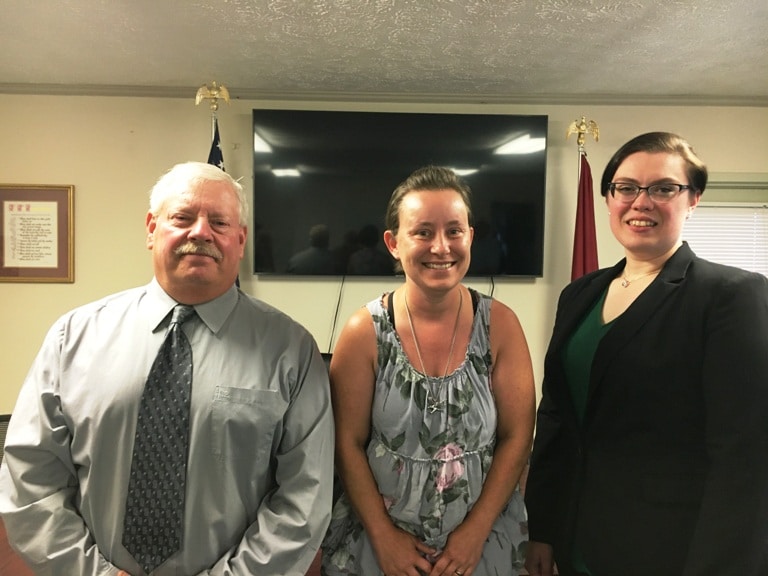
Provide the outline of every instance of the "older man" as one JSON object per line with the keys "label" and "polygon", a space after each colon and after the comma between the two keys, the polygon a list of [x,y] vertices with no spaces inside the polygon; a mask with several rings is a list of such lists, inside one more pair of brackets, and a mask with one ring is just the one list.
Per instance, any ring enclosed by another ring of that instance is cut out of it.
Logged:
{"label": "older man", "polygon": [[333,428],[326,368],[311,334],[283,313],[241,292],[235,284],[247,237],[247,204],[241,186],[220,169],[203,163],[185,163],[173,167],[153,188],[146,220],[147,244],[152,253],[155,277],[148,285],[118,293],[65,314],[49,332],[23,386],[8,430],[0,481],[0,510],[13,546],[32,568],[42,574],[113,575],[301,575],[308,569],[329,522],[332,486]]}

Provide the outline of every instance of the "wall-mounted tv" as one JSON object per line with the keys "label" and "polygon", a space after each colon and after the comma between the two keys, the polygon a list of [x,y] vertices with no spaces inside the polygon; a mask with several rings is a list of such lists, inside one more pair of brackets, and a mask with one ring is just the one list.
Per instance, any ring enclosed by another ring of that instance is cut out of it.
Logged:
{"label": "wall-mounted tv", "polygon": [[539,115],[470,114],[253,109],[254,160],[254,191],[253,214],[254,270],[256,274],[393,276],[394,268],[382,240],[385,208],[392,192],[414,169],[431,164],[451,167],[468,182],[472,190],[475,234],[469,276],[514,276],[533,277],[542,276],[548,116]]}

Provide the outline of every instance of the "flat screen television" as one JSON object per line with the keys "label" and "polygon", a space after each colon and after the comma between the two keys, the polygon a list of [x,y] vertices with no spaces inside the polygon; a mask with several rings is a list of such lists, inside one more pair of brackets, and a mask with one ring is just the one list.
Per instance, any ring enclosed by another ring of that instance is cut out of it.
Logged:
{"label": "flat screen television", "polygon": [[542,276],[548,117],[544,115],[521,115],[256,109],[252,110],[254,142],[254,190],[252,235],[254,246],[254,268],[255,274],[395,276],[393,263],[383,243],[384,215],[391,192],[415,169],[428,165],[451,166],[472,188],[473,225],[475,229],[469,276],[508,276],[535,277]]}

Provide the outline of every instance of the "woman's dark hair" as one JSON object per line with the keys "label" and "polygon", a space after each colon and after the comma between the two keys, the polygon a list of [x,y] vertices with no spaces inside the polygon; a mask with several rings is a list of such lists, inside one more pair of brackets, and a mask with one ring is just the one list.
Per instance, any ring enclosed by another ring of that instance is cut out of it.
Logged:
{"label": "woman's dark hair", "polygon": [[707,183],[708,173],[706,166],[696,154],[690,144],[680,136],[669,132],[650,132],[635,137],[623,145],[610,159],[602,175],[600,193],[606,197],[610,185],[617,170],[627,157],[637,152],[658,153],[667,153],[676,154],[683,158],[687,166],[688,183],[693,189],[691,193],[703,193]]}
{"label": "woman's dark hair", "polygon": [[399,210],[403,199],[408,193],[419,190],[429,190],[434,191],[448,189],[455,190],[461,197],[467,209],[469,222],[472,226],[471,191],[469,185],[449,168],[434,166],[428,166],[417,169],[406,180],[399,184],[392,194],[388,203],[385,215],[385,227],[395,236],[399,230]]}

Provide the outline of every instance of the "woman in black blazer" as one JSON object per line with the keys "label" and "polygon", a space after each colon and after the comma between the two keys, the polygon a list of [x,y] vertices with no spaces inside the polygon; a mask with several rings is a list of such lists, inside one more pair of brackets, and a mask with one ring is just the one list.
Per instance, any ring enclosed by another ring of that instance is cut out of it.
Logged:
{"label": "woman in black blazer", "polygon": [[667,133],[648,133],[627,142],[610,160],[601,179],[613,234],[624,247],[626,257],[614,266],[580,277],[562,291],[547,356],[537,428],[526,491],[530,537],[526,567],[532,576],[550,576],[555,560],[560,575],[627,576],[755,576],[768,574],[768,279],[763,276],[699,259],[681,239],[684,222],[696,207],[707,183],[707,169],[681,137]]}

